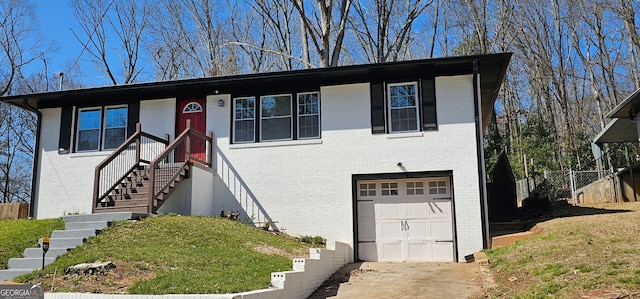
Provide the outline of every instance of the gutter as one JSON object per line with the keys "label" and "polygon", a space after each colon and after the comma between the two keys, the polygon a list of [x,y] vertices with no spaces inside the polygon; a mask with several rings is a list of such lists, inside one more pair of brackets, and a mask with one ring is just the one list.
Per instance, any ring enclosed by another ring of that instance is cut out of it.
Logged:
{"label": "gutter", "polygon": [[483,239],[483,248],[488,249],[491,243],[489,231],[489,225],[487,212],[488,210],[486,188],[486,182],[484,164],[483,146],[482,137],[482,127],[480,113],[480,103],[478,91],[478,80],[479,64],[477,59],[473,61],[473,93],[475,109],[474,110],[475,117],[476,137],[478,173],[479,183],[480,205]]}
{"label": "gutter", "polygon": [[36,108],[29,105],[27,99],[23,99],[23,106],[32,112],[36,113],[37,120],[37,124],[35,138],[36,136],[33,157],[32,173],[31,188],[31,201],[29,205],[29,217],[30,219],[34,218],[34,207],[37,206],[36,189],[38,173],[39,169],[38,168],[40,157],[40,136],[42,124],[42,113]]}

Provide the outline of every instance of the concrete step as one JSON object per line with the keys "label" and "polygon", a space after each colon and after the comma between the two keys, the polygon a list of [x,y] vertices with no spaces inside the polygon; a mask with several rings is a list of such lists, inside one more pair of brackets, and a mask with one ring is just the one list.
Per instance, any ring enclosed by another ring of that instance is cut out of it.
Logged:
{"label": "concrete step", "polygon": [[4,270],[0,270],[0,282],[5,281],[10,281],[16,277],[33,272],[35,270],[29,269],[6,269]]}
{"label": "concrete step", "polygon": [[[41,269],[42,265],[42,257],[38,258],[11,258],[8,260],[7,269]],[[45,266],[52,263],[57,259],[54,257],[45,257]]]}
{"label": "concrete step", "polygon": [[50,247],[53,248],[74,248],[82,244],[86,241],[86,238],[51,238],[50,241]]}
{"label": "concrete step", "polygon": [[[42,258],[43,250],[40,248],[26,248],[23,253],[23,257],[28,258]],[[50,248],[46,254],[46,257],[57,257],[64,254],[68,252],[70,250],[67,248]]]}
{"label": "concrete step", "polygon": [[87,238],[95,236],[100,232],[100,230],[94,229],[75,229],[73,230],[54,230],[51,235],[51,238]]}
{"label": "concrete step", "polygon": [[63,219],[66,222],[79,222],[102,221],[114,221],[134,219],[141,219],[145,218],[150,215],[148,213],[126,212],[110,212],[112,213],[88,214],[76,215],[64,216]]}
{"label": "concrete step", "polygon": [[105,228],[110,225],[111,221],[88,221],[84,222],[66,222],[65,225],[65,229],[67,230],[84,229],[101,229]]}

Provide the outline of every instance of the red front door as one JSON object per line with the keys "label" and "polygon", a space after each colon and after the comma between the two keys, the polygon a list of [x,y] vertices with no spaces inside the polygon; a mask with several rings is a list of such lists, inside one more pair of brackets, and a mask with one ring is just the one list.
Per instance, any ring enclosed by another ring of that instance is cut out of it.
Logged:
{"label": "red front door", "polygon": [[[205,99],[189,99],[185,100],[179,100],[177,103],[177,113],[176,136],[179,136],[187,127],[187,120],[190,120],[191,128],[196,130],[201,133],[205,134],[206,130],[206,104]],[[192,157],[205,161],[206,161],[206,142],[199,138],[191,137],[190,149]],[[184,161],[185,151],[184,147],[180,147],[178,150],[176,160],[180,161]]]}

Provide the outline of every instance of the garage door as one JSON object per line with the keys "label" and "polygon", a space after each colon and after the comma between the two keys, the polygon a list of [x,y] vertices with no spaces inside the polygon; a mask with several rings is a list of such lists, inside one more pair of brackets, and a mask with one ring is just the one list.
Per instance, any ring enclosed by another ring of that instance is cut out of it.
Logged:
{"label": "garage door", "polygon": [[449,177],[438,178],[375,180],[357,181],[358,245],[358,252],[360,260],[369,261],[454,261],[454,237],[451,190]]}

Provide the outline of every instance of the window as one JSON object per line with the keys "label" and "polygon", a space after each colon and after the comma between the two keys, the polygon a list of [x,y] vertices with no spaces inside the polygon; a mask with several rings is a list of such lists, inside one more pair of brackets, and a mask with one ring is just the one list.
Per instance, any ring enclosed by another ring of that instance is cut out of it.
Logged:
{"label": "window", "polygon": [[389,111],[388,115],[389,115],[390,132],[397,132],[418,131],[419,129],[418,101],[417,88],[417,82],[408,83],[390,84],[389,83],[387,92]]}
{"label": "window", "polygon": [[319,99],[319,93],[315,92],[303,93],[298,94],[298,139],[315,138],[320,138],[320,132]]}
{"label": "window", "polygon": [[78,127],[76,149],[78,152],[83,151],[95,151],[99,150],[101,114],[101,108],[91,108],[89,109],[80,109],[78,115]]}
{"label": "window", "polygon": [[383,196],[398,195],[398,183],[381,183],[381,195]]}
{"label": "window", "polygon": [[199,103],[195,102],[189,102],[183,109],[183,113],[192,113],[199,112],[203,111],[202,107]]}
{"label": "window", "polygon": [[439,181],[433,181],[429,182],[429,194],[447,194],[447,182],[442,180],[437,180]]}
{"label": "window", "polygon": [[254,142],[255,112],[255,97],[248,97],[246,98],[238,98],[234,99],[234,118],[233,139],[234,143]]}
{"label": "window", "polygon": [[360,191],[359,194],[364,197],[367,196],[376,196],[376,184],[374,183],[363,183],[359,184],[359,186]]}
{"label": "window", "polygon": [[320,123],[320,92],[302,92],[295,94],[287,94],[265,95],[260,96],[258,101],[256,96],[234,98],[233,119],[232,127],[233,143],[248,143],[266,141],[276,141],[320,138],[321,132]]}
{"label": "window", "polygon": [[261,97],[261,141],[280,140],[288,140],[292,139],[292,120],[291,95],[275,95],[271,96],[265,96]]}
{"label": "window", "polygon": [[103,143],[104,144],[103,149],[115,149],[121,145],[126,139],[127,119],[127,107],[113,107],[109,108],[106,108],[103,138],[104,138]]}
{"label": "window", "polygon": [[423,182],[407,182],[406,185],[407,195],[423,195],[424,193],[424,186]]}
{"label": "window", "polygon": [[435,78],[418,78],[414,81],[389,83],[382,81],[376,81],[370,82],[370,91],[371,134],[380,134],[425,131],[437,131],[438,127],[437,122]]}
{"label": "window", "polygon": [[112,106],[110,107],[103,107],[81,108],[78,111],[78,116],[76,140],[76,152],[114,149],[121,145],[126,140],[127,132],[127,112],[128,110],[126,106]]}

